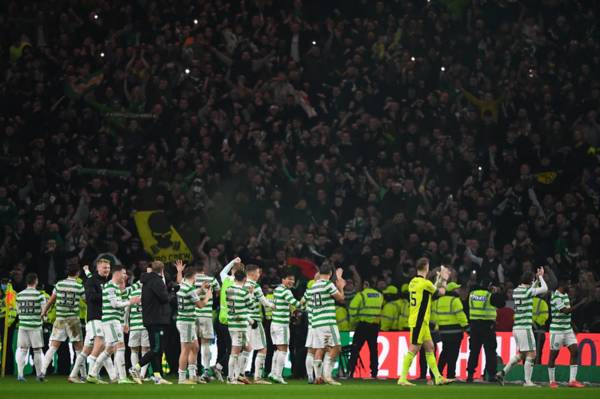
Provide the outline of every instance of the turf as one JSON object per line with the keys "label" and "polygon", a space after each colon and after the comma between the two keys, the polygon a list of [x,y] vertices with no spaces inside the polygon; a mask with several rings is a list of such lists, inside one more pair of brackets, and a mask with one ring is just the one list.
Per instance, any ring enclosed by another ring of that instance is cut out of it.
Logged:
{"label": "turf", "polygon": [[68,384],[64,378],[52,377],[47,384],[40,384],[30,377],[27,383],[19,383],[13,378],[0,379],[0,398],[51,399],[55,398],[66,399],[101,399],[172,398],[183,399],[192,398],[245,399],[261,399],[274,398],[279,399],[312,398],[345,399],[415,398],[422,399],[433,398],[438,399],[467,398],[493,399],[524,398],[528,399],[545,398],[589,398],[600,397],[600,388],[571,389],[564,387],[554,390],[547,388],[525,388],[518,386],[504,386],[475,384],[471,385],[457,384],[441,387],[422,385],[410,388],[397,386],[394,381],[359,381],[343,382],[343,386],[312,386],[303,381],[292,381],[286,386],[276,385],[232,386],[216,383],[192,386],[155,386],[150,384],[121,386],[117,385],[78,385]]}

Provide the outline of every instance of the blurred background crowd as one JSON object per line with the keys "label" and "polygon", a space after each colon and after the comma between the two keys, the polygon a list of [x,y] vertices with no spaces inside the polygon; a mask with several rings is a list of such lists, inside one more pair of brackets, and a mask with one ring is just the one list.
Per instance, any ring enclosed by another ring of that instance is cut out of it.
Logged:
{"label": "blurred background crowd", "polygon": [[523,271],[544,265],[551,290],[559,279],[570,280],[573,303],[582,303],[572,318],[578,331],[600,331],[600,118],[600,40],[597,21],[599,1],[523,0],[385,0],[196,0],[75,0],[9,1],[0,4],[0,164],[0,273],[4,284],[9,277],[17,290],[24,288],[24,273],[36,272],[47,290],[63,277],[67,263],[91,264],[100,254],[110,254],[137,276],[152,258],[144,251],[132,215],[135,210],[162,209],[186,242],[197,263],[206,263],[213,274],[236,255],[264,266],[263,286],[278,285],[278,272],[291,256],[320,264],[327,260],[345,268],[348,298],[366,281],[378,288],[405,283],[414,275],[416,258],[427,256],[433,266],[451,265],[464,297],[476,280],[486,276],[509,295]]}

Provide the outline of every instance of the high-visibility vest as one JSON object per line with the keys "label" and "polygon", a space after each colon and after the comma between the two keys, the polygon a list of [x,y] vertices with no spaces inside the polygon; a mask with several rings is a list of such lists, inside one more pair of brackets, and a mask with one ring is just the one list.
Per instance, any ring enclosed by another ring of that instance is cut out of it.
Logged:
{"label": "high-visibility vest", "polygon": [[470,320],[489,320],[496,321],[496,308],[490,304],[491,293],[486,290],[475,290],[470,293],[469,298]]}
{"label": "high-visibility vest", "polygon": [[460,298],[450,295],[445,295],[436,300],[432,303],[431,314],[431,321],[435,323],[440,331],[440,333],[447,333],[462,332],[462,328],[466,327],[468,323]]}
{"label": "high-visibility vest", "polygon": [[339,331],[351,331],[353,330],[353,326],[351,325],[349,316],[348,311],[345,306],[337,306],[336,304],[336,320]]}
{"label": "high-visibility vest", "polygon": [[233,285],[233,281],[230,279],[225,279],[222,283],[220,294],[220,303],[219,318],[219,322],[224,325],[227,325],[228,321],[228,309],[226,296],[226,292],[229,287]]}
{"label": "high-visibility vest", "polygon": [[[47,322],[51,324],[53,324],[56,319],[56,303],[51,306],[51,307],[47,313]],[[47,292],[43,291],[41,291],[43,295],[45,298],[46,302],[49,300],[50,296]]]}
{"label": "high-visibility vest", "polygon": [[533,322],[540,328],[544,327],[549,317],[549,309],[547,301],[539,297],[534,297],[532,306],[533,310]]}
{"label": "high-visibility vest", "polygon": [[398,315],[394,330],[399,331],[408,330],[408,321],[410,310],[410,304],[408,299],[404,298],[401,298],[394,302],[398,303],[400,307],[400,311]]}
{"label": "high-visibility vest", "polygon": [[381,322],[380,326],[382,331],[395,331],[397,320],[399,316],[401,309],[401,305],[396,301],[392,301],[385,304],[381,312]]}
{"label": "high-visibility vest", "polygon": [[[272,308],[263,306],[264,310],[264,316],[266,320],[272,320],[273,309]],[[272,293],[268,293],[270,294],[265,295],[265,298],[269,300],[270,302],[274,303],[274,294]]]}
{"label": "high-visibility vest", "polygon": [[380,323],[380,316],[383,305],[383,295],[379,292],[371,288],[366,288],[356,295],[350,303],[349,308],[350,317],[352,324],[359,322],[363,322],[367,323],[376,324]]}

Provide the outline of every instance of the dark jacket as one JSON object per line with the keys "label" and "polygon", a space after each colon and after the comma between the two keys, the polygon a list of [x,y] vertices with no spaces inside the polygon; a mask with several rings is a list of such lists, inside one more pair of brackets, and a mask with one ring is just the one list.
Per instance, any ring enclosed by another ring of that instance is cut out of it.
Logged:
{"label": "dark jacket", "polygon": [[143,323],[145,326],[154,325],[166,325],[170,324],[171,313],[169,293],[165,284],[161,276],[156,273],[143,273],[140,278],[142,284],[142,309]]}
{"label": "dark jacket", "polygon": [[87,320],[101,320],[102,316],[102,285],[106,283],[110,277],[110,275],[104,278],[95,273],[90,278],[86,280],[84,285],[85,289],[85,295],[87,307]]}

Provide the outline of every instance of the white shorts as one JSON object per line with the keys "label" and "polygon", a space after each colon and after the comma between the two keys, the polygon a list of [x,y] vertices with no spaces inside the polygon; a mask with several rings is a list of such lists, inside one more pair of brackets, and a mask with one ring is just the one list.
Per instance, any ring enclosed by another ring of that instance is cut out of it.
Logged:
{"label": "white shorts", "polygon": [[42,329],[41,327],[36,329],[27,329],[19,328],[18,330],[17,347],[24,348],[31,348],[36,349],[44,347],[44,342]]}
{"label": "white shorts", "polygon": [[84,345],[89,347],[93,346],[95,337],[99,337],[103,338],[104,336],[102,324],[101,320],[91,320],[86,323],[86,332],[84,340]]}
{"label": "white shorts", "polygon": [[336,326],[325,326],[317,327],[313,329],[313,348],[318,349],[323,349],[327,347],[332,347],[340,345],[341,341],[338,327]]}
{"label": "white shorts", "polygon": [[568,331],[560,332],[550,332],[550,350],[559,350],[563,347],[568,347],[574,344],[576,345],[577,341],[576,336],[572,330]]}
{"label": "white shorts", "polygon": [[149,338],[147,330],[144,327],[143,329],[130,331],[129,335],[128,344],[129,348],[146,347],[146,348],[150,347]]}
{"label": "white shorts", "polygon": [[239,347],[244,347],[248,344],[247,333],[246,331],[229,331],[232,343],[232,346]]}
{"label": "white shorts", "polygon": [[180,341],[182,343],[191,343],[197,340],[196,323],[192,322],[185,322],[180,321],[176,322],[177,331],[179,331]]}
{"label": "white shorts", "polygon": [[58,319],[54,322],[50,340],[53,341],[65,342],[68,337],[70,342],[77,342],[81,341],[82,337],[82,332],[80,319],[77,316],[72,318]]}
{"label": "white shorts", "polygon": [[263,349],[267,347],[266,336],[264,328],[262,322],[258,322],[258,326],[254,329],[249,325],[247,332],[249,344],[252,350],[259,350]]}
{"label": "white shorts", "polygon": [[213,322],[212,318],[206,318],[202,317],[196,319],[196,326],[197,330],[198,338],[210,340],[214,339],[214,331]]}
{"label": "white shorts", "polygon": [[272,323],[270,329],[271,338],[274,345],[289,345],[289,340],[290,330],[289,325],[280,324]]}
{"label": "white shorts", "polygon": [[536,343],[532,328],[526,329],[513,329],[513,336],[516,342],[517,348],[520,353],[526,352],[531,352],[536,350]]}
{"label": "white shorts", "polygon": [[111,346],[117,343],[124,343],[124,338],[123,327],[120,321],[116,320],[106,321],[102,322],[102,326],[104,335],[105,343],[107,346]]}
{"label": "white shorts", "polygon": [[314,330],[312,327],[308,327],[307,335],[305,345],[306,348],[313,348]]}

